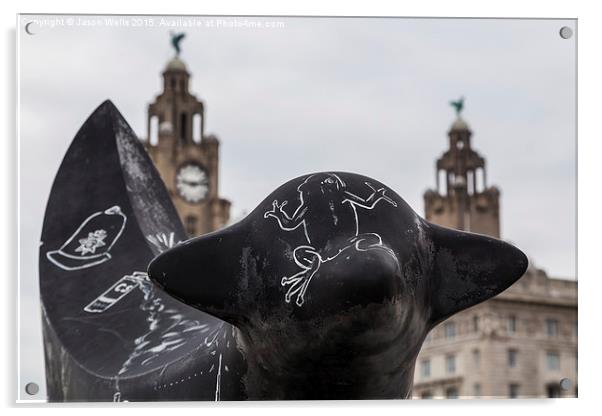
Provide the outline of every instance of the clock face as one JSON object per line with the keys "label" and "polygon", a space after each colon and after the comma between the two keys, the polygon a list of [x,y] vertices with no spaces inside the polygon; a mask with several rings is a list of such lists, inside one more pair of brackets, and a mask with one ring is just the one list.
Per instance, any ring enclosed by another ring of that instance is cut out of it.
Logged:
{"label": "clock face", "polygon": [[198,203],[204,199],[208,192],[208,177],[204,169],[198,164],[189,162],[181,166],[176,173],[176,186],[178,194],[186,201],[190,203]]}

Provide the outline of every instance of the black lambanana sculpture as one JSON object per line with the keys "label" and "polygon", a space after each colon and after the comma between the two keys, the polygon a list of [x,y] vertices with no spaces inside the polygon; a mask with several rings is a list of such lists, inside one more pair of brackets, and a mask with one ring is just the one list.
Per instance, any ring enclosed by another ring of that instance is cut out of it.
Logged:
{"label": "black lambanana sculpture", "polygon": [[492,238],[439,227],[420,218],[396,193],[374,179],[350,173],[326,172],[305,175],[280,186],[243,220],[220,231],[186,241],[182,226],[156,171],[140,143],[114,106],[108,100],[94,112],[78,133],[61,166],[48,202],[40,252],[40,279],[43,308],[49,400],[134,400],[384,399],[410,397],[415,359],[430,328],[455,313],[497,295],[522,276],[528,264],[525,255],[513,246]]}

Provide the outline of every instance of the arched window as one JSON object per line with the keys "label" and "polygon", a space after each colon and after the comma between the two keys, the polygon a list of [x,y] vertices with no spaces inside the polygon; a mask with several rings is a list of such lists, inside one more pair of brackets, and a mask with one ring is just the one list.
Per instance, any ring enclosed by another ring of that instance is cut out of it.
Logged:
{"label": "arched window", "polygon": [[180,123],[180,138],[182,142],[186,142],[187,140],[187,127],[188,119],[187,114],[183,112],[182,114],[181,112]]}
{"label": "arched window", "polygon": [[447,193],[447,178],[446,171],[444,170],[439,170],[438,175],[438,180],[439,186],[438,193],[442,195],[446,195]]}
{"label": "arched window", "polygon": [[474,177],[475,185],[475,190],[478,194],[484,190],[484,184],[483,169],[481,168],[477,168],[474,173],[475,179]]}
{"label": "arched window", "polygon": [[474,171],[472,170],[468,170],[467,173],[467,182],[466,187],[467,185],[467,191],[469,195],[475,194],[474,193],[475,184],[474,179]]}
{"label": "arched window", "polygon": [[194,216],[190,215],[186,217],[185,222],[186,232],[190,238],[191,237],[196,236],[197,230],[197,225],[198,219]]}
{"label": "arched window", "polygon": [[197,143],[200,143],[201,139],[201,116],[199,113],[195,113],[193,116],[192,129],[193,127],[193,141]]}
{"label": "arched window", "polygon": [[158,116],[154,115],[150,118],[148,137],[149,143],[154,146],[157,145],[158,141],[158,131],[159,129]]}

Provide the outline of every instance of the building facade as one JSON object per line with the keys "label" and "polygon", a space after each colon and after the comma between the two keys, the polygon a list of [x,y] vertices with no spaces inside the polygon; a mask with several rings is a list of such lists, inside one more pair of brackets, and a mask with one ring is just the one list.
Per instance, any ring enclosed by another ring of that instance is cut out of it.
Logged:
{"label": "building facade", "polygon": [[177,56],[170,60],[162,74],[163,80],[163,90],[148,107],[147,130],[147,139],[143,142],[162,178],[189,236],[194,236],[217,230],[228,223],[230,212],[230,201],[220,198],[218,191],[219,179],[219,140],[213,135],[205,135],[205,111],[203,102],[197,99],[189,90],[190,75],[184,62]]}
{"label": "building facade", "polygon": [[[457,314],[435,327],[427,337],[415,363],[413,398],[518,398],[541,397],[577,397],[577,282],[550,278],[545,272],[531,264],[525,275],[507,290],[494,298]],[[500,237],[499,212],[499,190],[495,187],[487,187],[484,158],[472,149],[470,141],[472,134],[467,124],[458,117],[449,131],[449,148],[436,163],[437,189],[427,191],[424,196],[427,220],[445,226]]]}

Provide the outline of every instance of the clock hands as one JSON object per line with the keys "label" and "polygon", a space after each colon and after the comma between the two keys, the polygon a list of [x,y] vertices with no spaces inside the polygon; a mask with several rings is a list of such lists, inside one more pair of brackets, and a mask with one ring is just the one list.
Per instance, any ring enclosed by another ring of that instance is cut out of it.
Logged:
{"label": "clock hands", "polygon": [[189,163],[182,166],[178,171],[176,178],[176,185],[179,195],[185,200],[191,203],[195,203],[200,201],[207,195],[209,182],[206,173],[203,168],[193,163]]}
{"label": "clock hands", "polygon": [[200,186],[206,184],[201,180],[197,181],[193,181],[182,179],[180,180],[181,184],[191,186]]}

